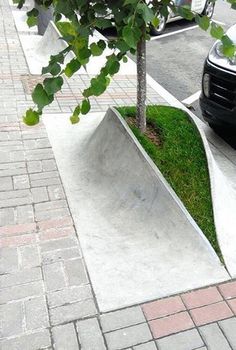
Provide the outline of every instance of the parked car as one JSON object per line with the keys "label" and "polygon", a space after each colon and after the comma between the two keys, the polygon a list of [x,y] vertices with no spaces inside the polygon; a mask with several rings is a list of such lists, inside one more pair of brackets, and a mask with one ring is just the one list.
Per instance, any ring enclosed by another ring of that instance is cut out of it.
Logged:
{"label": "parked car", "polygon": [[[231,127],[236,127],[236,55],[231,59],[224,56],[221,49],[223,44],[218,40],[211,49],[205,62],[202,81],[202,92],[200,98],[200,105],[204,119],[207,121],[212,128],[216,129],[220,127],[226,128]],[[236,44],[236,23],[227,32],[227,34],[232,41]]]}
{"label": "parked car", "polygon": [[[206,15],[210,18],[213,16],[215,4],[213,1],[207,0],[175,0],[175,5],[180,6],[190,5],[192,11],[199,14]],[[154,35],[159,35],[163,33],[165,29],[166,23],[172,22],[175,21],[182,19],[182,17],[176,15],[174,12],[170,11],[169,15],[167,19],[163,16],[161,14],[158,16],[159,20],[159,23],[157,27],[152,26],[151,29],[151,34]]]}

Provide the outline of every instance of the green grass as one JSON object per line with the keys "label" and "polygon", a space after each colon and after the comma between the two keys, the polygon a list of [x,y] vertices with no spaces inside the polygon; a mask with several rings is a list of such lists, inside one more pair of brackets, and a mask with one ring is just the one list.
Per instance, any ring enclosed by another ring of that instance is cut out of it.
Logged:
{"label": "green grass", "polygon": [[[213,214],[209,177],[206,157],[201,138],[197,129],[190,121],[186,113],[181,110],[172,107],[162,106],[147,106],[147,122],[157,130],[161,141],[161,145],[157,146],[146,136],[141,134],[139,130],[134,126],[130,126],[133,132],[143,147],[157,166],[184,204],[187,209],[204,233],[212,245],[219,257],[221,257],[220,251],[216,236]],[[136,116],[136,107],[121,107],[117,109],[124,119]]]}

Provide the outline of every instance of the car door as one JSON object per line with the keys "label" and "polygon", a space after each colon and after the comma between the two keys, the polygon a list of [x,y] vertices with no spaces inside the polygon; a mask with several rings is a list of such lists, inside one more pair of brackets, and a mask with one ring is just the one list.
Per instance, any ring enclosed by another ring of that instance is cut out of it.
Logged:
{"label": "car door", "polygon": [[202,13],[205,7],[206,1],[207,0],[192,0],[191,3],[191,9],[192,11],[197,13],[200,14]]}

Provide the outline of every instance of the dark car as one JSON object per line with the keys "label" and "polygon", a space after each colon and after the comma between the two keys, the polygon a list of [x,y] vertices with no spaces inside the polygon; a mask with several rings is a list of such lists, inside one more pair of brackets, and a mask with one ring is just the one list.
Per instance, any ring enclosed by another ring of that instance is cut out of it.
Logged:
{"label": "dark car", "polygon": [[[228,128],[236,127],[236,56],[230,59],[224,56],[222,52],[222,45],[220,41],[217,41],[213,46],[205,62],[202,80],[202,92],[200,98],[200,105],[204,119],[208,122],[211,127],[215,129],[219,129],[219,127]],[[232,41],[236,43],[236,23],[228,30],[227,34]]]}

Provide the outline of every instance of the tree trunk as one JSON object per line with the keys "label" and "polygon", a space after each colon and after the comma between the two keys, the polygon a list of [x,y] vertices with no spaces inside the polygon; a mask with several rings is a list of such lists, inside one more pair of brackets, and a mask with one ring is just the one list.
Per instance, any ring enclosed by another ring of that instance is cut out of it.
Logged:
{"label": "tree trunk", "polygon": [[50,21],[51,20],[53,20],[53,9],[51,6],[49,9],[45,9],[41,6],[37,5],[36,1],[35,3],[35,8],[39,11],[38,20],[38,34],[40,35],[44,35],[45,32]]}
{"label": "tree trunk", "polygon": [[143,134],[146,130],[146,41],[145,37],[146,31],[146,27],[144,26],[142,30],[142,36],[137,46],[137,118],[137,126]]}

